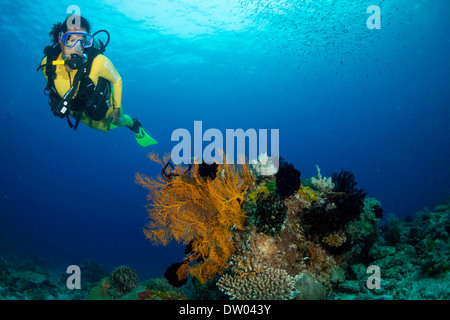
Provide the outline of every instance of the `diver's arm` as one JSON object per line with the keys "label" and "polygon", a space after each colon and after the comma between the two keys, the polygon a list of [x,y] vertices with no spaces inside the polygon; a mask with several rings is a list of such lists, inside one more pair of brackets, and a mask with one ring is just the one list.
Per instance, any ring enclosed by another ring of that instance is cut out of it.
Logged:
{"label": "diver's arm", "polygon": [[91,70],[90,76],[96,77],[96,80],[92,79],[96,84],[99,76],[100,77],[104,78],[111,82],[113,89],[113,105],[114,109],[118,109],[121,107],[122,89],[122,80],[119,74],[112,63],[108,58],[103,55],[99,55],[94,58]]}
{"label": "diver's arm", "polygon": [[47,57],[45,56],[41,62],[40,66],[41,65],[42,66],[41,71],[43,74],[46,80],[48,81],[48,78],[46,72]]}

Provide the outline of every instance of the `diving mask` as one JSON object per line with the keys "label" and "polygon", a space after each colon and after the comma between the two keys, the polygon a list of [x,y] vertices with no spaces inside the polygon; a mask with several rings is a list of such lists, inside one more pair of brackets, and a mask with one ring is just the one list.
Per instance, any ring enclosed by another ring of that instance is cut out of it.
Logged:
{"label": "diving mask", "polygon": [[84,49],[92,47],[94,44],[94,36],[83,32],[67,32],[67,33],[61,35],[61,40],[66,47],[73,48],[78,45],[78,47]]}

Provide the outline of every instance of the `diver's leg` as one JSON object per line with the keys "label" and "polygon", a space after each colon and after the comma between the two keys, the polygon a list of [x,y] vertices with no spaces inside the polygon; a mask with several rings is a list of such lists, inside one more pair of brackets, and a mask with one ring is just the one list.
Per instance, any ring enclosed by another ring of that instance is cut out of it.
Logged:
{"label": "diver's leg", "polygon": [[123,110],[121,106],[120,111],[119,121],[115,123],[112,123],[112,119],[110,116],[111,113],[113,109],[111,107],[106,114],[105,119],[111,126],[113,128],[124,126],[126,126],[130,129],[133,125],[133,119],[129,116],[123,113]]}
{"label": "diver's leg", "polygon": [[122,122],[121,120],[122,125],[124,125],[130,128],[133,127],[134,122],[132,118],[129,116],[125,114],[123,114],[122,117]]}
{"label": "diver's leg", "polygon": [[116,125],[119,126],[126,126],[132,131],[133,131],[137,138],[141,138],[146,134],[141,130],[142,126],[138,120],[130,117],[130,116],[121,112],[120,123]]}
{"label": "diver's leg", "polygon": [[143,131],[141,123],[136,119],[131,119],[131,120],[133,123],[131,127],[129,127],[135,134],[136,138],[142,138],[145,134],[145,132]]}
{"label": "diver's leg", "polygon": [[[137,141],[141,146],[145,147],[158,143],[158,142],[151,137],[145,132],[140,123],[137,119],[132,118],[128,115],[124,114],[122,108],[120,110],[120,119],[119,123],[115,124],[110,123],[111,129],[116,127],[123,126],[127,126],[135,135]],[[108,113],[107,116],[109,116]]]}

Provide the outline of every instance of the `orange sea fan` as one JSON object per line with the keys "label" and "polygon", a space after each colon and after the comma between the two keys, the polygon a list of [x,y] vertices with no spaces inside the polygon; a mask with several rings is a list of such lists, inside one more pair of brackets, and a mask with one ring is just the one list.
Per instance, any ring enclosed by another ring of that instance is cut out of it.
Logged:
{"label": "orange sea fan", "polygon": [[[218,164],[216,177],[213,181],[209,178],[201,177],[198,172],[198,164],[194,164],[188,171],[180,166],[174,166],[173,171],[177,175],[172,175],[170,179],[160,177],[153,179],[137,173],[135,182],[149,190],[148,199],[153,201],[146,207],[150,220],[144,231],[146,236],[152,243],[166,245],[173,240],[186,244],[191,243],[193,253],[186,259],[183,267],[177,275],[181,278],[187,276],[188,268],[190,274],[203,283],[212,278],[224,268],[229,258],[235,249],[231,234],[231,228],[243,229],[246,216],[242,206],[244,195],[250,186],[254,184],[254,179],[250,173],[248,163],[239,166],[226,164],[224,160],[224,164]],[[170,155],[166,154],[163,160],[159,159],[158,155],[151,153],[149,158],[165,167]],[[190,266],[191,262],[199,259],[203,262]]]}

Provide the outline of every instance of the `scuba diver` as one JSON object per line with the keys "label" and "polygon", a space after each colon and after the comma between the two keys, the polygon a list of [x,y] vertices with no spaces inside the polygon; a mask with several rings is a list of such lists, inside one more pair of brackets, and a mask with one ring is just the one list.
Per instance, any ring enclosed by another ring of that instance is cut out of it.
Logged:
{"label": "scuba diver", "polygon": [[[158,143],[143,130],[139,121],[123,113],[121,102],[122,96],[122,79],[112,63],[103,53],[109,42],[109,33],[105,30],[100,30],[90,35],[90,24],[84,17],[76,16],[79,20],[79,28],[69,27],[75,16],[70,16],[62,23],[55,24],[49,34],[52,38],[52,44],[44,49],[44,57],[37,70],[42,70],[48,84],[43,92],[49,96],[49,104],[54,115],[66,119],[70,127],[76,130],[80,122],[103,132],[107,132],[111,129],[121,126],[126,126],[133,131],[138,143],[144,147]],[[105,44],[100,40],[96,38],[97,33],[106,32],[108,39]],[[76,121],[73,125],[70,116]]]}

